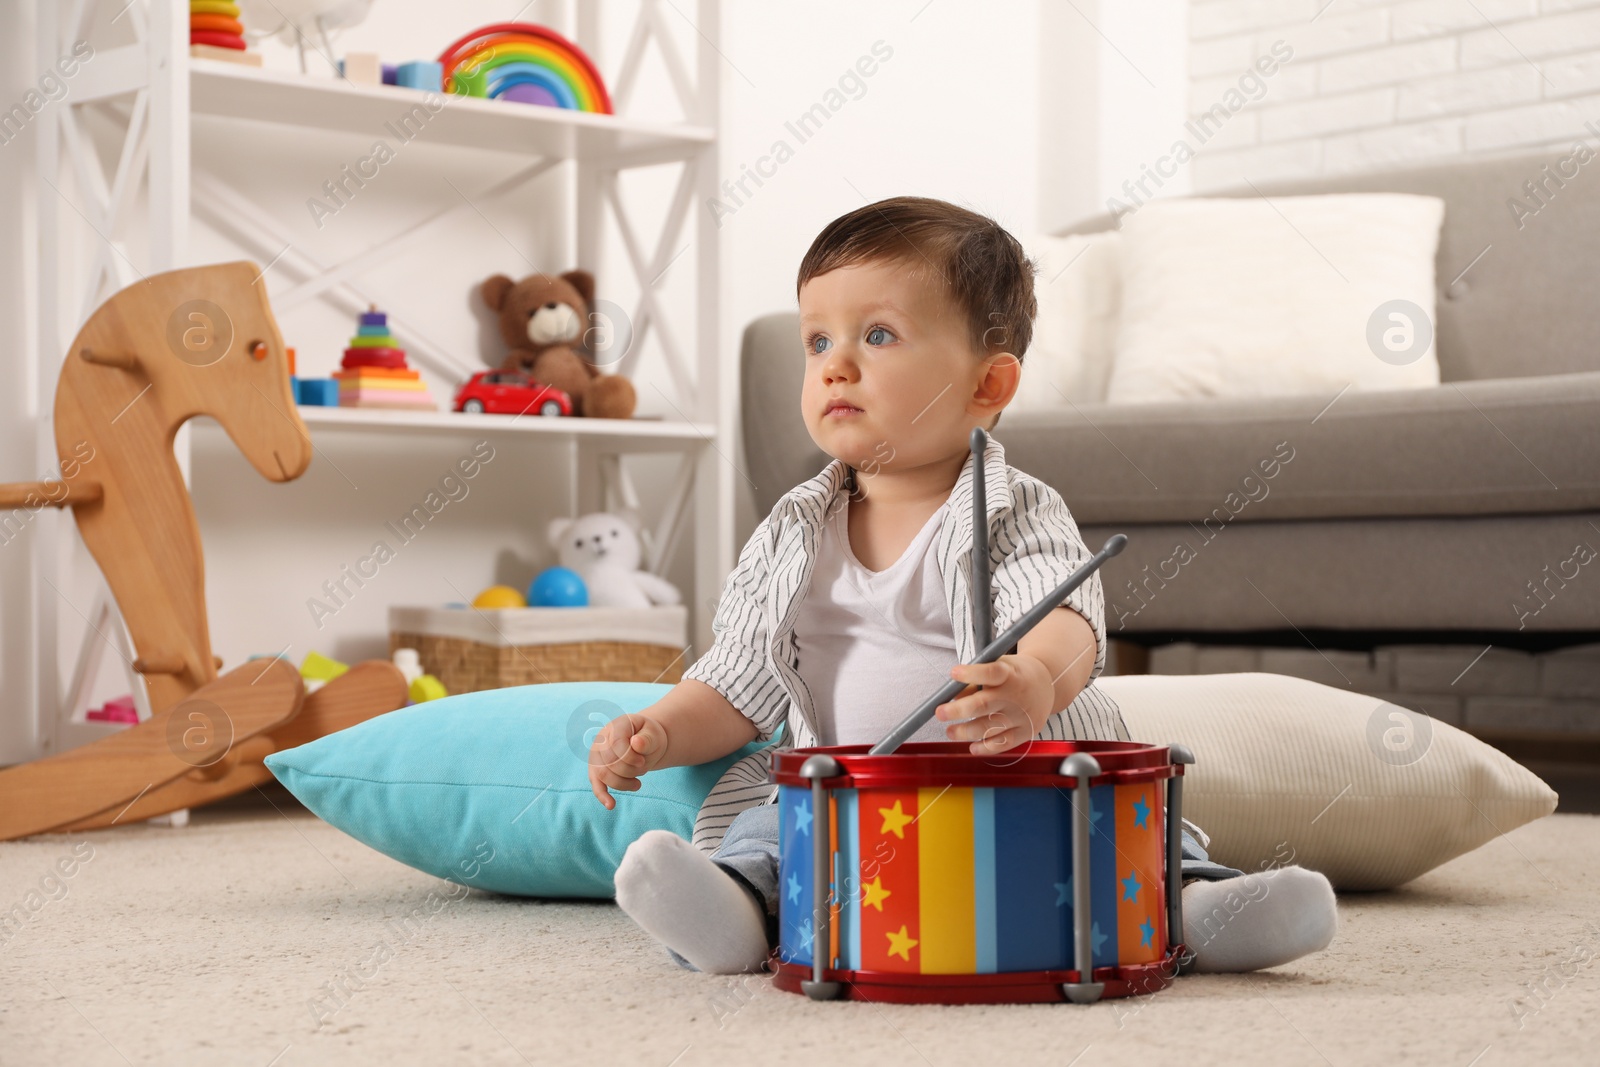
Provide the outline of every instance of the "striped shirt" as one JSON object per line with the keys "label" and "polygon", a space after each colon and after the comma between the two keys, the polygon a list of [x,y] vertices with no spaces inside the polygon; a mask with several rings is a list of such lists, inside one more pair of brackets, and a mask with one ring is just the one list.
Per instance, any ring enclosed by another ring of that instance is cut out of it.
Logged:
{"label": "striped shirt", "polygon": [[[835,458],[819,474],[785,494],[751,535],[724,586],[713,622],[714,645],[682,675],[713,687],[754,723],[761,742],[787,731],[778,745],[738,760],[718,779],[698,813],[692,842],[708,854],[716,849],[735,817],[748,807],[774,801],[778,790],[768,776],[773,751],[820,746],[811,695],[799,673],[794,624],[807,587],[830,506],[846,488],[847,466]],[[984,454],[985,508],[989,532],[993,634],[998,636],[1092,556],[1060,495],[1042,481],[1006,464],[1003,447],[991,435]],[[1088,684],[1068,706],[1052,715],[1038,735],[1039,739],[1131,740],[1116,703],[1093,682],[1103,671],[1107,646],[1100,575],[1094,574],[1062,602],[1080,613],[1093,627],[1097,652]],[[971,575],[973,460],[969,457],[949,497],[950,508],[935,547],[960,663],[971,663],[979,651],[972,632]],[[905,709],[907,715],[930,694],[916,693]]]}

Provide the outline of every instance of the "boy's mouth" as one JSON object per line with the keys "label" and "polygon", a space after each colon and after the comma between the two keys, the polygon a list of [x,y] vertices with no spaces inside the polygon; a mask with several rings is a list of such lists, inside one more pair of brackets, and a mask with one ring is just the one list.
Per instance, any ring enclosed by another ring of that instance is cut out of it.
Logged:
{"label": "boy's mouth", "polygon": [[845,417],[856,414],[862,413],[862,409],[856,407],[841,399],[834,399],[829,401],[824,411],[824,417]]}

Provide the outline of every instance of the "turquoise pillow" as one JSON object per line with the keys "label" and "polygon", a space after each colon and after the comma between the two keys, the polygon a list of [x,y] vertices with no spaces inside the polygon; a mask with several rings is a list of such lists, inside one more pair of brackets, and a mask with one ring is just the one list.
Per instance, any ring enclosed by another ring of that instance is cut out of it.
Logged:
{"label": "turquoise pillow", "polygon": [[574,682],[531,685],[459,695],[396,710],[301,746],[265,757],[268,768],[312,813],[375,850],[426,873],[466,885],[520,896],[612,898],[614,873],[628,845],[650,829],[664,829],[690,840],[699,806],[731,763],[775,743],[754,741],[722,759],[695,766],[665,768],[644,775],[638,792],[612,791],[617,806],[607,811],[594,796],[587,778],[587,750],[599,728],[618,714],[638,712],[659,700],[673,687],[664,683]]}

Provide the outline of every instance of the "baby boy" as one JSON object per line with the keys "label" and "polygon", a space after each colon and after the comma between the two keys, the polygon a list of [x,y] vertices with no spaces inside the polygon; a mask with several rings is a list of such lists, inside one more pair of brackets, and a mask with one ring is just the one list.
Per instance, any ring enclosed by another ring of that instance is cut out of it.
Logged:
{"label": "baby boy", "polygon": [[[992,428],[1016,393],[1035,318],[1034,267],[1015,238],[991,219],[943,201],[902,196],[853,210],[825,227],[801,262],[797,286],[805,369],[799,404],[810,436],[833,459],[821,473],[787,493],[752,534],[724,587],[713,624],[715,642],[665,697],[639,713],[619,715],[597,735],[589,756],[591,787],[608,810],[652,769],[707,763],[786,729],[783,748],[877,743],[929,692],[954,679],[968,684],[909,740],[969,742],[972,753],[999,754],[1040,739],[1131,740],[1115,702],[1093,682],[1104,668],[1106,639],[1100,579],[1093,575],[997,661],[976,665],[971,600],[974,470],[968,439],[974,427]],[[683,966],[714,974],[762,970],[777,941],[778,818],[766,749],[731,765],[698,813],[692,842],[665,830],[648,831],[630,846],[615,876],[617,903]],[[1185,935],[1199,971],[1247,971],[1282,963],[1328,946],[1336,928],[1335,897],[1324,875],[1292,865],[1250,875],[1210,861],[1191,823],[1182,831]],[[991,437],[982,456],[992,576],[991,633],[1001,633],[1091,556],[1058,492],[1006,463],[1002,446]],[[1253,906],[1228,908],[1226,925],[1201,925],[1233,893]]]}

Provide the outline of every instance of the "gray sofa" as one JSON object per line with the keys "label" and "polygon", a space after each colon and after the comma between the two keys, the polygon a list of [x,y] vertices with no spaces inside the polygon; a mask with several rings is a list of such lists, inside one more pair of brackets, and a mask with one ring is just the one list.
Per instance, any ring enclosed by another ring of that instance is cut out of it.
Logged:
{"label": "gray sofa", "polygon": [[[1358,648],[1405,641],[1464,642],[1536,649],[1600,640],[1600,557],[1600,495],[1600,171],[1582,170],[1558,188],[1540,169],[1566,152],[1412,171],[1263,186],[1266,196],[1351,191],[1396,191],[1438,195],[1447,202],[1438,256],[1437,347],[1445,385],[1401,392],[1330,394],[1117,406],[1090,405],[1059,412],[1007,411],[995,433],[1012,462],[1060,491],[1092,546],[1120,530],[1131,543],[1104,571],[1109,636],[1147,646],[1174,640]],[[803,363],[795,313],[756,319],[745,331],[741,356],[742,444],[758,515],[828,461],[805,431],[797,403]],[[1519,225],[1508,204],[1530,180],[1547,181],[1546,205]],[[1264,486],[1240,484],[1286,442],[1294,457]],[[1092,232],[1112,225],[1100,217],[1066,232]]]}

